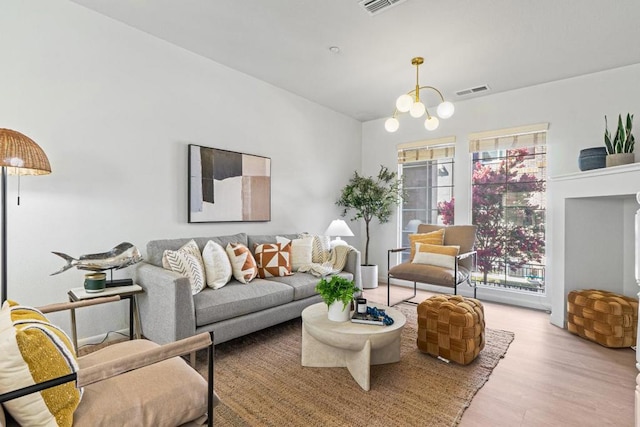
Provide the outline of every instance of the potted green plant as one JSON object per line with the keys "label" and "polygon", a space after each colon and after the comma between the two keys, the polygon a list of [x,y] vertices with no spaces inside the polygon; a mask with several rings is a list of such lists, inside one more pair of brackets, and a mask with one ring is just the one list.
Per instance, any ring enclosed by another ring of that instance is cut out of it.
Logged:
{"label": "potted green plant", "polygon": [[350,314],[350,304],[353,299],[354,294],[360,291],[353,281],[334,274],[329,280],[322,278],[315,289],[319,294],[328,307],[328,319],[334,321],[345,321],[349,320]]}
{"label": "potted green plant", "polygon": [[354,214],[351,220],[362,219],[365,224],[366,238],[364,256],[364,262],[361,269],[363,288],[369,289],[378,287],[378,266],[369,264],[370,222],[376,217],[381,224],[388,222],[396,205],[400,203],[403,197],[402,182],[396,173],[381,165],[380,171],[376,177],[366,177],[361,175],[356,171],[346,186],[342,189],[341,194],[336,204],[344,208],[342,214],[343,218],[351,210]]}
{"label": "potted green plant", "polygon": [[612,140],[611,134],[608,129],[607,117],[605,115],[605,127],[604,140],[607,151],[606,166],[609,167],[632,163],[635,161],[634,149],[635,139],[632,130],[633,114],[628,113],[624,124],[621,116],[619,114],[617,130]]}

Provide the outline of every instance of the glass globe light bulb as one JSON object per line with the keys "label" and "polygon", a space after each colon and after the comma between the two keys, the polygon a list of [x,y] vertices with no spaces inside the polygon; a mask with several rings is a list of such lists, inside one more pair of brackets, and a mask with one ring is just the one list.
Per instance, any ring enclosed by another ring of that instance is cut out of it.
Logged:
{"label": "glass globe light bulb", "polygon": [[396,118],[392,117],[388,118],[385,122],[385,127],[386,131],[391,133],[397,131],[399,127],[399,122]]}
{"label": "glass globe light bulb", "polygon": [[439,121],[437,117],[433,116],[432,116],[425,120],[425,121],[424,125],[427,130],[432,131],[438,128],[439,125]]}
{"label": "glass globe light bulb", "polygon": [[440,103],[437,108],[437,115],[441,118],[446,119],[451,117],[454,113],[455,109],[454,105],[450,102],[449,101],[445,101],[441,103]]}
{"label": "glass globe light bulb", "polygon": [[397,98],[396,103],[396,107],[399,112],[408,112],[410,109],[412,105],[414,100],[413,99],[410,95],[406,94],[404,94]]}
{"label": "glass globe light bulb", "polygon": [[411,116],[415,118],[418,118],[425,114],[426,109],[423,103],[419,101],[415,103],[414,102],[409,111]]}

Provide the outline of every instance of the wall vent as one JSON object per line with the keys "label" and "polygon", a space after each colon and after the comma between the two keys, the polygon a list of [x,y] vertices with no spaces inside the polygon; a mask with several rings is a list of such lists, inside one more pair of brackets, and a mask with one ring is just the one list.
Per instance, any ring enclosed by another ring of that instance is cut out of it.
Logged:
{"label": "wall vent", "polygon": [[367,12],[372,16],[387,10],[392,7],[398,4],[402,3],[407,0],[360,0],[359,4],[366,9]]}
{"label": "wall vent", "polygon": [[473,94],[489,90],[489,86],[485,84],[486,85],[482,85],[471,88],[458,91],[455,92],[457,96],[462,96],[466,95]]}

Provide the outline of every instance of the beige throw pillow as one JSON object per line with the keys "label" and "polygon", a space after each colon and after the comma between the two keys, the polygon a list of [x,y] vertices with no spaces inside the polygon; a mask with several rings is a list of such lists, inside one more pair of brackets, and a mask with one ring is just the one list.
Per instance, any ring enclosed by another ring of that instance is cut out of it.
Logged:
{"label": "beige throw pillow", "polygon": [[232,276],[232,267],[226,251],[222,246],[217,243],[210,240],[208,241],[203,250],[202,255],[206,277],[206,283],[208,287],[215,289],[219,289],[228,283]]}
{"label": "beige throw pillow", "polygon": [[162,263],[164,268],[173,271],[189,278],[191,286],[192,294],[194,295],[203,290],[206,285],[206,279],[203,260],[199,249],[195,241],[191,240],[176,251],[169,250],[165,250],[163,254]]}
{"label": "beige throw pillow", "polygon": [[256,262],[250,250],[244,245],[240,243],[229,243],[226,248],[232,268],[232,272],[235,279],[242,283],[247,284],[257,276],[257,267]]}
{"label": "beige throw pillow", "polygon": [[455,269],[455,257],[458,255],[460,247],[458,246],[449,246],[435,245],[420,243],[416,243],[416,252],[412,263],[421,264],[427,264],[451,269]]}
{"label": "beige throw pillow", "polygon": [[291,267],[292,271],[298,271],[301,266],[312,264],[313,243],[314,239],[313,236],[306,235],[300,238],[291,240],[281,236],[276,236],[276,241],[283,246],[291,242]]}

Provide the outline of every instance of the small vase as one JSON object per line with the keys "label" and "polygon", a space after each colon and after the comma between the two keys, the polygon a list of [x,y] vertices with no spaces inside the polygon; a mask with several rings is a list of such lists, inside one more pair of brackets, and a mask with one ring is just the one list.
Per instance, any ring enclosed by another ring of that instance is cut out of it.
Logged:
{"label": "small vase", "polygon": [[341,322],[345,322],[349,320],[350,316],[350,306],[348,303],[345,308],[343,301],[335,301],[329,305],[328,312],[328,319],[332,321]]}
{"label": "small vase", "polygon": [[617,166],[634,163],[635,161],[635,153],[617,153],[615,154],[608,154],[606,158],[606,166],[609,167]]}

